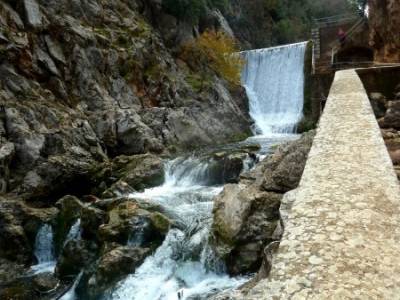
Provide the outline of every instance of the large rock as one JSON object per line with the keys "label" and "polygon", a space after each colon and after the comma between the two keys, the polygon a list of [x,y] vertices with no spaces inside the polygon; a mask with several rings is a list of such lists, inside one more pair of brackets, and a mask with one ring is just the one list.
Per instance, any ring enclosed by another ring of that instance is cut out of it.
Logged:
{"label": "large rock", "polygon": [[301,139],[281,146],[274,153],[268,160],[266,164],[266,171],[264,175],[263,189],[274,192],[283,193],[293,189],[297,187],[304,169],[309,151],[311,147],[315,131],[311,131],[304,134]]}
{"label": "large rock", "polygon": [[56,253],[60,252],[67,236],[71,228],[76,221],[80,218],[82,209],[84,208],[84,204],[75,196],[67,195],[62,198],[56,202],[56,205],[59,210],[59,213],[57,217],[57,224],[55,234],[55,243]]}
{"label": "large rock", "polygon": [[[264,248],[271,243],[280,239],[282,233],[279,214],[280,203],[284,193],[297,187],[302,174],[315,132],[313,131],[305,134],[298,140],[279,146],[274,153],[261,162],[254,170],[242,174],[238,184],[229,184],[225,186],[223,192],[217,196],[214,202],[212,234],[211,240],[218,256],[222,258],[231,274],[253,273],[259,269],[264,258]],[[269,264],[264,261],[265,269]]]}
{"label": "large rock", "polygon": [[137,246],[146,247],[156,247],[160,244],[167,233],[171,224],[171,221],[159,212],[151,212],[142,208],[141,205],[134,201],[127,199],[113,208],[108,213],[108,222],[100,227],[98,233],[100,241],[105,242],[116,242],[120,244],[125,244],[128,242]]}
{"label": "large rock", "polygon": [[369,98],[375,115],[377,119],[384,117],[386,112],[387,106],[387,100],[385,96],[380,93],[371,93]]}
{"label": "large rock", "polygon": [[106,222],[107,218],[107,214],[102,210],[92,206],[86,206],[82,208],[81,213],[81,221],[82,235],[84,238],[91,239],[97,239],[98,230],[100,226]]}
{"label": "large rock", "polygon": [[140,191],[146,188],[157,186],[162,184],[164,180],[164,163],[158,156],[150,154],[143,154],[145,155],[124,156],[120,156],[95,168],[92,172],[92,178],[93,184],[99,187],[93,192],[100,193],[104,192],[102,196],[107,198],[124,196],[135,190]]}
{"label": "large rock", "polygon": [[393,128],[400,129],[400,101],[389,101],[388,104],[388,108],[385,115],[384,116],[383,126],[386,128]]}
{"label": "large rock", "polygon": [[39,229],[43,223],[47,223],[54,222],[56,216],[58,212],[57,208],[39,209],[30,207],[20,199],[10,199],[0,197],[0,258],[4,258],[21,263],[30,263],[33,257],[33,246],[35,237]]}
{"label": "large rock", "polygon": [[93,275],[89,278],[86,291],[90,299],[95,299],[100,296],[108,289],[112,287],[120,280],[129,274],[133,274],[136,268],[142,264],[144,260],[150,253],[150,249],[125,246],[120,246],[105,253],[100,259]]}
{"label": "large rock", "polygon": [[93,264],[97,258],[98,251],[98,247],[94,242],[86,240],[70,240],[64,247],[58,259],[55,271],[58,277],[63,279],[67,279],[78,274],[84,268],[89,266]]}

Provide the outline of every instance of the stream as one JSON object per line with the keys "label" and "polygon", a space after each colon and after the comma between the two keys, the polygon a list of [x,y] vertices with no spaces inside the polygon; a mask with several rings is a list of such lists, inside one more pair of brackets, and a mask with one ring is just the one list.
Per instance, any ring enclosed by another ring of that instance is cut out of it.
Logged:
{"label": "stream", "polygon": [[[248,280],[246,276],[231,277],[225,272],[225,267],[214,254],[208,243],[212,221],[213,198],[223,190],[224,180],[215,180],[212,175],[212,159],[208,153],[201,152],[185,157],[181,157],[165,162],[165,182],[160,186],[148,189],[141,193],[133,193],[130,197],[159,205],[163,211],[176,225],[168,233],[162,244],[135,272],[118,283],[116,287],[104,295],[103,299],[112,300],[197,300],[207,299],[223,291],[237,288]],[[303,117],[304,81],[304,59],[306,43],[300,43],[280,47],[249,51],[241,53],[246,62],[241,79],[250,100],[250,114],[254,121],[254,136],[241,143],[223,146],[220,150],[240,148],[247,144],[259,144],[261,148],[256,157],[247,156],[243,160],[242,171],[250,170],[260,160],[272,151],[271,146],[290,140],[296,139],[296,125]],[[31,268],[35,272],[53,271],[55,264],[51,227],[45,224],[37,234],[35,254],[39,263]],[[82,276],[78,276],[69,292],[60,299],[66,300],[79,299],[74,291]],[[67,239],[80,239],[79,220],[71,229]],[[128,243],[133,246],[140,243],[140,231],[133,234]]]}

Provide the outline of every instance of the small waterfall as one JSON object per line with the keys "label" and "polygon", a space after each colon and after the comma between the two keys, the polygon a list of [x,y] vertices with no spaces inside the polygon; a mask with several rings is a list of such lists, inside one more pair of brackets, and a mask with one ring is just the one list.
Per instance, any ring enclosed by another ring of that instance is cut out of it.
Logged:
{"label": "small waterfall", "polygon": [[57,299],[60,300],[73,300],[77,299],[76,290],[77,287],[82,277],[83,273],[83,271],[81,271],[75,280],[73,284],[69,290],[60,298]]}
{"label": "small waterfall", "polygon": [[81,226],[80,228],[81,222],[80,218],[78,218],[74,224],[71,227],[69,231],[65,240],[64,245],[66,245],[69,241],[82,238],[81,237]]}
{"label": "small waterfall", "polygon": [[304,59],[307,42],[283,46],[242,52],[242,55],[246,62],[245,68],[242,73],[242,82],[247,92],[250,102],[250,114],[255,122],[255,134],[267,135],[276,134],[294,133],[297,124],[301,119],[303,115],[304,91]]}
{"label": "small waterfall", "polygon": [[37,234],[35,239],[35,243],[34,254],[38,262],[38,264],[31,267],[32,271],[36,274],[46,272],[53,272],[56,263],[54,247],[54,236],[52,227],[48,224],[44,224],[39,230]]}
{"label": "small waterfall", "polygon": [[188,158],[178,158],[169,162],[166,164],[165,185],[168,186],[185,187],[196,185],[206,185],[209,178],[209,165],[207,161],[202,161],[197,158],[192,157]]}
{"label": "small waterfall", "polygon": [[[146,190],[142,193],[138,193],[131,195],[136,199],[145,199],[162,207],[165,214],[174,221],[178,228],[171,229],[162,244],[153,255],[149,256],[141,266],[135,272],[119,283],[114,291],[106,299],[143,300],[162,300],[207,299],[220,291],[233,288],[245,282],[245,278],[231,278],[222,272],[223,268],[217,268],[216,259],[208,245],[208,240],[212,219],[213,197],[222,191],[222,186],[210,186],[208,179],[210,166],[207,159],[201,159],[193,157],[172,160],[166,164],[166,182],[161,186]],[[136,246],[141,233],[127,243]]]}

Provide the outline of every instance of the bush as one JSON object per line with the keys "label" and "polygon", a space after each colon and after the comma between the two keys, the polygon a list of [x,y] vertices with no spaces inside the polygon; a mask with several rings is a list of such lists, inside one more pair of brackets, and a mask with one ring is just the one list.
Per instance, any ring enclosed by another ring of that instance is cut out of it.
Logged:
{"label": "bush", "polygon": [[181,20],[191,21],[193,23],[197,22],[200,17],[205,13],[206,8],[206,4],[205,0],[163,0],[162,3],[163,9],[168,13],[172,15]]}
{"label": "bush", "polygon": [[213,8],[217,8],[222,11],[226,9],[228,5],[228,0],[163,0],[162,3],[163,9],[168,13],[174,16],[180,20],[191,21],[189,22],[195,23],[205,14],[207,7]]}
{"label": "bush", "polygon": [[228,82],[234,85],[239,85],[241,72],[243,65],[243,61],[237,53],[239,50],[234,39],[233,39],[222,32],[206,31],[197,38],[197,39],[184,46],[181,58],[186,61],[191,68],[204,73],[207,67],[209,67]]}

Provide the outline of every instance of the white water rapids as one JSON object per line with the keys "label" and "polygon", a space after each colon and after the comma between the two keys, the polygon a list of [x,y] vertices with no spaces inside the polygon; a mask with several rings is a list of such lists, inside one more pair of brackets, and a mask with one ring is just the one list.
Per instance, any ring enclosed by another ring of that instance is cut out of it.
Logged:
{"label": "white water rapids", "polygon": [[163,243],[154,254],[147,258],[143,264],[136,272],[120,283],[116,290],[112,293],[109,299],[140,300],[144,299],[153,300],[206,299],[217,292],[236,287],[240,284],[245,282],[244,278],[231,278],[223,272],[223,266],[214,261],[214,257],[207,243],[212,219],[213,197],[223,190],[221,186],[207,186],[207,182],[209,170],[207,162],[192,158],[185,159],[179,158],[168,163],[166,167],[166,180],[162,186],[146,190],[144,193],[133,194],[132,197],[149,201],[163,207],[165,213],[178,224],[178,228],[171,229]]}
{"label": "white water rapids", "polygon": [[[166,163],[165,181],[163,185],[130,195],[135,199],[159,205],[167,216],[174,221],[177,226],[170,230],[161,246],[132,274],[118,283],[116,287],[107,294],[103,299],[112,300],[200,300],[209,299],[220,292],[238,287],[246,281],[245,277],[232,278],[225,273],[223,264],[218,261],[208,243],[212,218],[213,198],[223,190],[222,185],[215,186],[210,179],[210,166],[207,160],[193,157],[175,159]],[[306,42],[280,47],[242,52],[246,65],[243,71],[242,80],[247,91],[250,102],[250,114],[255,122],[255,137],[249,139],[250,143],[260,143],[262,147],[260,157],[269,152],[270,146],[296,137],[295,132],[296,126],[303,116],[304,60]],[[142,238],[140,232],[135,232],[128,245],[139,246]],[[75,299],[74,286],[67,299]],[[246,158],[243,165],[245,171],[251,164]]]}

